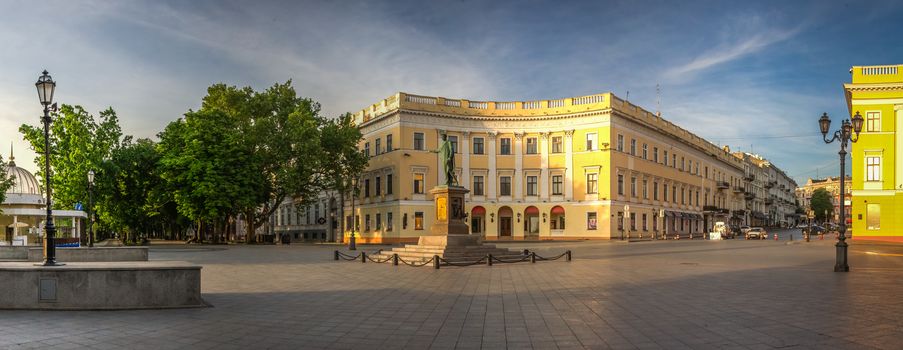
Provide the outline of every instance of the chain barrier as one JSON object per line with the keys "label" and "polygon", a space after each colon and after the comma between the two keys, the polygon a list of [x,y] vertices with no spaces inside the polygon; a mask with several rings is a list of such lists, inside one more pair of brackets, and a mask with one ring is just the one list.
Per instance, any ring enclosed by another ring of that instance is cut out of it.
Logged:
{"label": "chain barrier", "polygon": [[[450,261],[437,255],[423,262],[407,261],[394,252],[391,256],[387,256],[383,259],[373,258],[369,254],[362,252],[356,255],[350,255],[336,250],[334,253],[334,260],[341,260],[351,261],[360,260],[363,264],[368,260],[375,263],[383,263],[392,262],[393,265],[397,266],[399,262],[405,265],[413,267],[421,267],[432,264],[435,269],[439,269],[441,265],[463,267],[485,264],[492,267],[493,262],[504,263],[517,263],[527,261],[534,263],[538,260],[541,261],[552,261],[564,258],[568,261],[572,261],[572,252],[568,250],[561,254],[553,257],[544,257],[539,255],[534,252],[524,249],[522,258],[512,260],[502,259],[489,254],[475,261],[468,261],[460,262]],[[381,254],[383,250],[379,250],[376,254]]]}

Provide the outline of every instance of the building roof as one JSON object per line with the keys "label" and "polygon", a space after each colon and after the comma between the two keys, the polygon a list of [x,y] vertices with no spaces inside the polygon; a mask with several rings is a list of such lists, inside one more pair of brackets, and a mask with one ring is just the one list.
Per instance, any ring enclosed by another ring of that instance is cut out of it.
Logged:
{"label": "building roof", "polygon": [[31,195],[41,196],[41,188],[39,183],[35,176],[25,169],[20,167],[17,167],[14,161],[14,158],[11,154],[10,160],[5,167],[5,171],[7,175],[13,178],[14,183],[12,187],[5,192],[8,194]]}

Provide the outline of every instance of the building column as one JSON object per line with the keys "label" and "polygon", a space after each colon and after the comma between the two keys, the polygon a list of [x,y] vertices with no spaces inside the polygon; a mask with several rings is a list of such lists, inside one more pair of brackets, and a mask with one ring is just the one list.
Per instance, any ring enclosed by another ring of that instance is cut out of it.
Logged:
{"label": "building column", "polygon": [[569,201],[573,199],[573,151],[573,143],[572,141],[574,130],[566,130],[565,133],[565,165],[566,169],[564,182],[565,190],[565,199]]}
{"label": "building column", "polygon": [[[461,134],[463,135],[462,140],[459,144],[459,149],[461,157],[462,170],[461,175],[459,179],[459,185],[468,188],[472,187],[469,179],[470,175],[469,157],[470,155],[469,147],[470,143],[470,131],[465,131]],[[471,199],[471,191],[466,194],[467,199]]]}
{"label": "building column", "polygon": [[497,155],[496,148],[496,140],[498,132],[488,132],[488,136],[485,151],[488,156],[488,172],[486,180],[485,178],[486,192],[488,199],[493,200],[497,199],[497,193],[496,186],[498,179],[496,159]]}
{"label": "building column", "polygon": [[514,189],[513,194],[515,199],[523,199],[523,155],[522,144],[524,133],[515,133],[514,151],[515,159],[515,169],[513,179],[513,183]]}
{"label": "building column", "polygon": [[542,132],[540,135],[540,145],[539,143],[541,159],[541,171],[539,183],[540,198],[546,201],[549,197],[549,165],[548,144],[549,132]]}

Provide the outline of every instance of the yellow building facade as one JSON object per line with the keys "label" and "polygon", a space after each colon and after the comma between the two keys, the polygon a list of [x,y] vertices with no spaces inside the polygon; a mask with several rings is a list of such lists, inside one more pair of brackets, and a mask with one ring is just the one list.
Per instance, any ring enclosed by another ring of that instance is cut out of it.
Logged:
{"label": "yellow building facade", "polygon": [[903,65],[889,65],[887,66],[855,66],[851,68],[852,82],[844,85],[846,99],[851,116],[858,112],[865,120],[858,141],[852,144],[852,150],[850,154],[852,165],[852,216],[851,220],[853,239],[860,239],[903,242],[903,216],[896,214],[903,205],[903,155],[897,153],[895,146],[903,142],[903,111]]}
{"label": "yellow building facade", "polygon": [[[427,233],[436,215],[429,190],[445,181],[435,150],[444,132],[456,149],[455,163],[459,184],[469,189],[466,200],[470,231],[491,240],[598,239],[643,238],[695,234],[697,238],[717,221],[738,223],[745,208],[743,161],[717,146],[664,119],[610,93],[552,100],[502,102],[453,99],[397,93],[355,114],[355,121],[364,136],[360,148],[372,157],[360,181],[361,191],[355,202],[358,242],[377,243],[410,242]],[[346,202],[345,227],[350,229],[353,221],[350,202]]]}

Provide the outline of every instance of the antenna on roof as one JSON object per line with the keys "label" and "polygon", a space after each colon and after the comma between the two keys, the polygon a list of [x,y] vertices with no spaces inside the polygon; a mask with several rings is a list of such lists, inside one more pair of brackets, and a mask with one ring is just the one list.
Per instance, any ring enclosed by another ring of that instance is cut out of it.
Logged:
{"label": "antenna on roof", "polygon": [[629,90],[626,91],[625,101],[628,102],[629,102]]}
{"label": "antenna on roof", "polygon": [[656,84],[656,92],[657,96],[656,103],[657,107],[656,115],[661,118],[661,89],[660,84]]}

